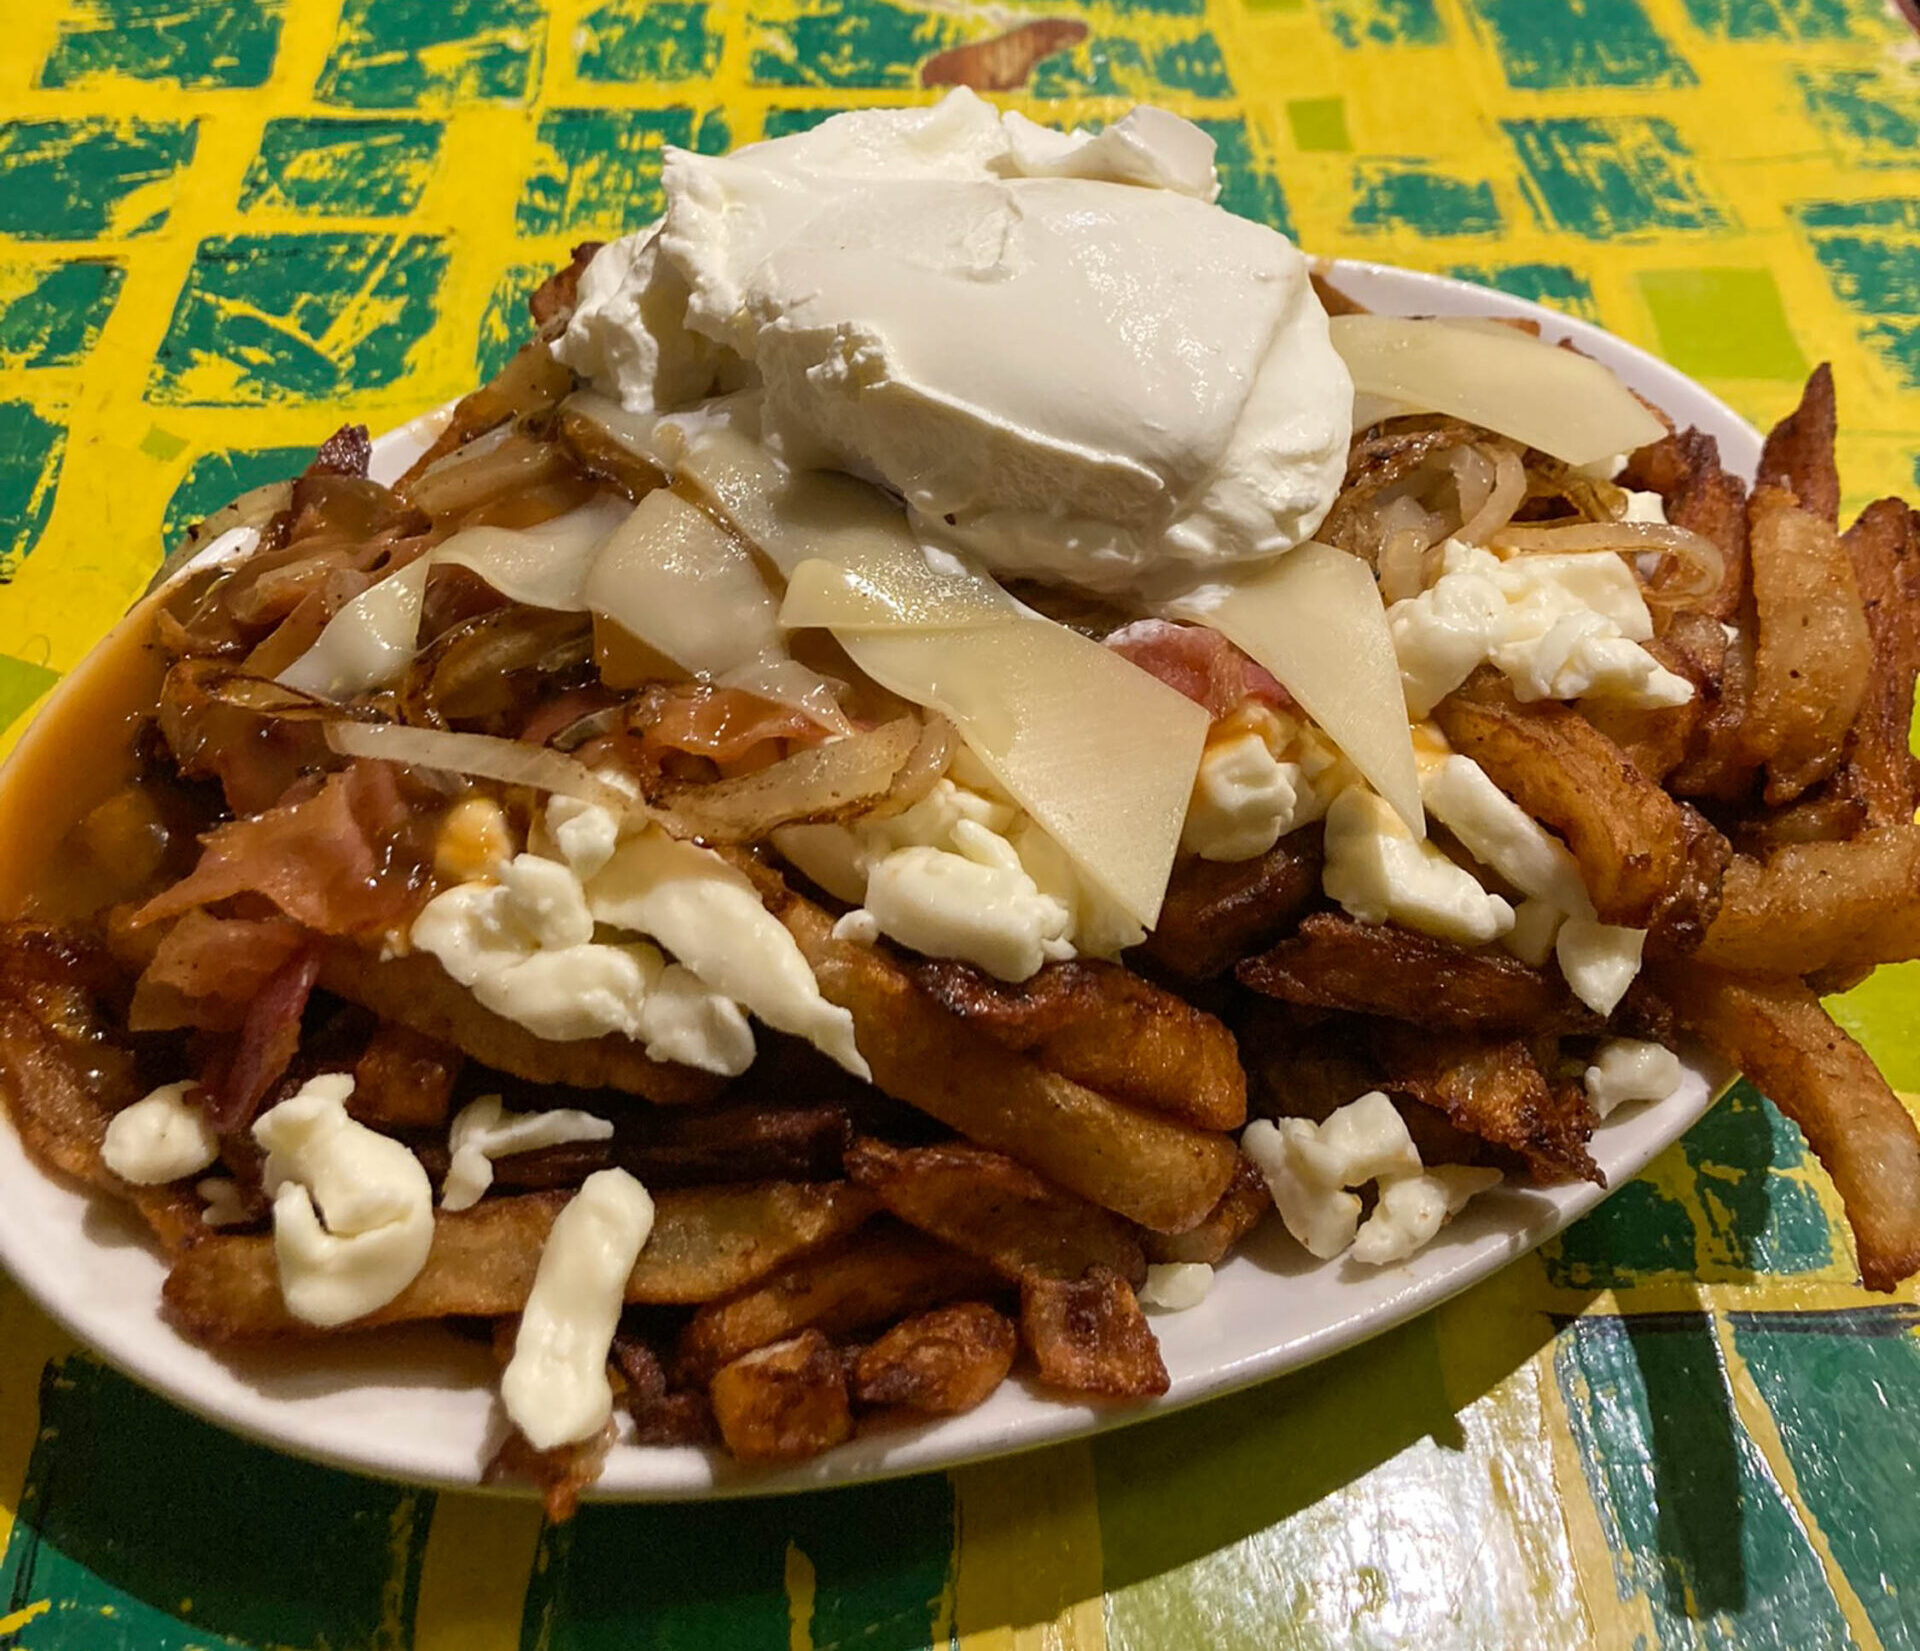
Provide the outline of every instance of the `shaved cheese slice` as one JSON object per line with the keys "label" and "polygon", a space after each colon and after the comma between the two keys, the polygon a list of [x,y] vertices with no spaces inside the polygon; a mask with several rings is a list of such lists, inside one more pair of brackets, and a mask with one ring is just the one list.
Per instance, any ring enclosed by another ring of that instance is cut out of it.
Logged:
{"label": "shaved cheese slice", "polygon": [[1506,327],[1470,328],[1447,322],[1358,313],[1331,318],[1331,338],[1353,377],[1356,392],[1467,420],[1576,465],[1594,464],[1664,437],[1666,426],[1601,363]]}
{"label": "shaved cheese slice", "polygon": [[778,618],[786,629],[817,627],[836,630],[879,631],[949,629],[1002,622],[1023,612],[1018,603],[988,577],[934,567],[920,547],[896,510],[900,539],[885,567],[876,566],[871,542],[848,546],[852,562],[813,557],[793,568]]}
{"label": "shaved cheese slice", "polygon": [[582,586],[599,550],[632,511],[624,500],[603,495],[568,513],[523,530],[481,525],[454,534],[434,550],[435,564],[466,567],[509,600],[544,609],[581,612],[586,606]]}
{"label": "shaved cheese slice", "polygon": [[309,649],[278,675],[279,684],[329,699],[342,700],[394,682],[403,674],[414,653],[430,560],[423,555],[373,584],[336,613]]}
{"label": "shaved cheese slice", "polygon": [[1403,819],[1417,839],[1424,837],[1424,815],[1399,669],[1378,588],[1368,565],[1349,553],[1311,541],[1283,555],[1271,567],[1234,586],[1209,586],[1167,606],[1167,615],[1212,627],[1275,675],[1316,724]]}

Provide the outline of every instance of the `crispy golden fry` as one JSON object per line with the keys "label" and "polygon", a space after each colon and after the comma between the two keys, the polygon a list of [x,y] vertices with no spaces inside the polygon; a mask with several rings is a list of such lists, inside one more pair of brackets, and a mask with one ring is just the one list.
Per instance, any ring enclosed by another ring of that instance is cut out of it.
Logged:
{"label": "crispy golden fry", "polygon": [[1517,704],[1503,681],[1484,671],[1435,710],[1436,719],[1456,750],[1474,759],[1520,807],[1561,834],[1576,857],[1602,922],[1656,930],[1673,949],[1683,950],[1699,936],[1717,906],[1719,875],[1728,851],[1724,838],[1628,762],[1617,747],[1570,705],[1551,701]]}
{"label": "crispy golden fry", "polygon": [[743,1294],[701,1307],[681,1336],[674,1359],[674,1375],[684,1383],[699,1383],[745,1352],[814,1327],[836,1338],[961,1298],[991,1294],[999,1285],[991,1269],[979,1260],[914,1231],[878,1221],[852,1241],[821,1255],[803,1257]]}
{"label": "crispy golden fry", "polygon": [[1136,1285],[1145,1279],[1145,1258],[1133,1227],[1112,1213],[1056,1187],[1012,1158],[977,1147],[949,1144],[905,1149],[863,1138],[847,1154],[847,1173],[856,1184],[865,1187],[898,1219],[992,1265],[1004,1277],[1017,1281],[1033,1276],[1078,1278],[1094,1263],[1106,1265]]}
{"label": "crispy golden fry", "polygon": [[1802,509],[1837,527],[1840,487],[1835,453],[1837,412],[1830,364],[1822,363],[1810,375],[1797,408],[1774,427],[1765,442],[1757,473],[1757,487],[1781,489],[1795,495]]}
{"label": "crispy golden fry", "polygon": [[1728,871],[1721,910],[1697,954],[1703,961],[1738,973],[1786,978],[1834,968],[1853,969],[1920,956],[1920,827],[1910,823],[1866,831],[1849,841],[1784,846],[1763,864],[1742,857]]}
{"label": "crispy golden fry", "polygon": [[1750,560],[1757,619],[1754,684],[1748,738],[1751,750],[1765,759],[1767,803],[1788,803],[1836,768],[1867,689],[1874,648],[1851,558],[1828,519],[1798,505],[1793,495],[1777,487],[1756,488],[1750,507]]}
{"label": "crispy golden fry", "polygon": [[879,1087],[988,1147],[1009,1153],[1069,1190],[1155,1230],[1179,1232],[1205,1218],[1233,1174],[1238,1155],[1231,1140],[1127,1108],[969,1030],[962,1021],[918,991],[902,967],[879,949],[833,938],[830,916],[761,873],[762,896],[794,935],[826,998],[852,1011],[859,1046]]}
{"label": "crispy golden fry", "polygon": [[1179,861],[1174,868],[1158,922],[1139,952],[1166,973],[1185,981],[1202,981],[1226,972],[1237,960],[1280,937],[1320,894],[1322,859],[1319,828],[1311,827],[1282,839],[1266,855],[1244,862],[1213,862],[1190,856]]}
{"label": "crispy golden fry", "polygon": [[[1657,492],[1663,499],[1667,520],[1710,539],[1723,554],[1723,577],[1718,589],[1690,608],[1713,620],[1731,621],[1741,612],[1747,593],[1747,491],[1745,483],[1722,468],[1716,440],[1695,428],[1673,434],[1635,454],[1621,479],[1622,485]],[[1681,575],[1677,564],[1665,561],[1651,583],[1656,596]]]}
{"label": "crispy golden fry", "polygon": [[1428,1027],[1467,1031],[1565,1031],[1597,1028],[1599,1021],[1570,994],[1560,977],[1495,951],[1472,952],[1445,941],[1389,925],[1361,923],[1335,913],[1318,913],[1303,921],[1296,936],[1239,965],[1235,975],[1245,986],[1287,1001],[1387,1017]]}
{"label": "crispy golden fry", "polygon": [[107,1006],[118,985],[114,967],[101,950],[74,934],[19,923],[0,928],[0,1092],[28,1153],[44,1167],[59,1171],[136,1209],[168,1251],[177,1251],[205,1231],[198,1200],[186,1185],[135,1187],[121,1180],[103,1163],[102,1147],[111,1117],[144,1093],[133,1055],[114,1030],[120,1019]]}
{"label": "crispy golden fry", "polygon": [[464,1059],[456,1048],[391,1021],[382,1021],[354,1067],[355,1086],[348,1103],[349,1113],[360,1121],[376,1126],[431,1129],[444,1127],[448,1120],[453,1089]]}
{"label": "crispy golden fry", "polygon": [[358,1003],[426,1037],[452,1045],[477,1062],[530,1081],[582,1088],[612,1088],[662,1104],[687,1104],[710,1100],[723,1082],[711,1074],[648,1058],[640,1044],[616,1035],[574,1042],[544,1041],[517,1024],[487,1010],[443,970],[436,959],[422,952],[380,961],[352,946],[337,946],[326,955],[319,980],[324,989],[351,1002]]}
{"label": "crispy golden fry", "polygon": [[1009,1371],[1019,1343],[1013,1323],[984,1302],[959,1303],[900,1321],[861,1352],[853,1364],[853,1395],[863,1405],[890,1405],[932,1415],[960,1414],[977,1406],[994,1391]]}
{"label": "crispy golden fry", "polygon": [[[794,1259],[853,1231],[875,1208],[869,1194],[843,1182],[662,1190],[655,1199],[655,1227],[627,1283],[626,1300],[632,1304],[693,1305],[751,1287]],[[354,1323],[358,1327],[460,1316],[498,1317],[519,1312],[526,1302],[548,1231],[568,1194],[548,1193],[489,1199],[465,1212],[437,1212],[433,1245],[421,1274],[392,1302]],[[177,1257],[164,1289],[165,1303],[177,1323],[198,1339],[216,1343],[321,1333],[287,1313],[280,1292],[271,1236],[209,1236]]]}
{"label": "crispy golden fry", "polygon": [[1784,807],[1765,811],[1733,823],[1733,845],[1737,854],[1764,862],[1782,848],[1813,843],[1838,843],[1855,837],[1867,826],[1867,809],[1848,783],[1845,772],[1815,787]]}
{"label": "crispy golden fry", "polygon": [[852,1424],[845,1371],[841,1359],[819,1330],[808,1329],[793,1337],[745,1353],[713,1374],[709,1392],[714,1416],[726,1448],[741,1462],[772,1463],[806,1460],[844,1441],[852,1434]]}
{"label": "crispy golden fry", "polygon": [[1536,1183],[1549,1184],[1578,1178],[1605,1183],[1587,1148],[1595,1121],[1579,1084],[1568,1088],[1551,1085],[1526,1040],[1477,1038],[1381,1024],[1375,1031],[1375,1047],[1387,1070],[1382,1086],[1440,1110],[1457,1129],[1523,1156]]}
{"label": "crispy golden fry", "polygon": [[1760,763],[1749,740],[1749,718],[1754,686],[1754,647],[1752,614],[1746,613],[1731,637],[1725,637],[1717,673],[1706,690],[1701,717],[1695,726],[1686,760],[1664,778],[1673,795],[1706,799],[1722,803],[1743,804],[1757,788]]}
{"label": "crispy golden fry", "polygon": [[1813,993],[1798,981],[1751,981],[1689,962],[1662,967],[1658,982],[1688,1028],[1750,1077],[1801,1129],[1838,1189],[1854,1234],[1863,1283],[1870,1289],[1888,1290],[1920,1269],[1920,1130],[1864,1050],[1831,1020]]}
{"label": "crispy golden fry", "polygon": [[1078,1280],[1034,1278],[1021,1288],[1021,1330],[1045,1385],[1072,1391],[1131,1398],[1153,1396],[1166,1392],[1170,1383],[1156,1340],[1129,1284],[1111,1270],[1095,1267]]}
{"label": "crispy golden fry", "polygon": [[1178,1235],[1146,1234],[1144,1242],[1148,1259],[1155,1263],[1190,1262],[1217,1264],[1253,1229],[1273,1205],[1266,1181],[1250,1162],[1243,1160],[1219,1203],[1198,1226]]}
{"label": "crispy golden fry", "polygon": [[1920,801],[1920,768],[1909,750],[1915,681],[1920,672],[1920,517],[1899,499],[1883,499],[1868,507],[1841,540],[1854,569],[1873,642],[1873,655],[1865,693],[1851,732],[1840,780],[1845,792],[1859,802],[1872,826],[1907,824]]}
{"label": "crispy golden fry", "polygon": [[1079,959],[1047,965],[1025,984],[1010,986],[967,964],[934,959],[908,965],[909,976],[937,1002],[1004,1047],[1029,1054],[1048,1069],[1123,1103],[1142,1107],[1203,1129],[1235,1129],[1246,1122],[1246,1082],[1231,1032],[1214,1017],[1113,963]]}
{"label": "crispy golden fry", "polygon": [[1595,700],[1580,704],[1586,719],[1608,737],[1643,776],[1660,783],[1685,761],[1716,696],[1729,642],[1719,622],[1696,610],[1676,614],[1664,635],[1648,644],[1648,650],[1663,666],[1692,683],[1695,696],[1681,705],[1646,708],[1625,706],[1615,701]]}

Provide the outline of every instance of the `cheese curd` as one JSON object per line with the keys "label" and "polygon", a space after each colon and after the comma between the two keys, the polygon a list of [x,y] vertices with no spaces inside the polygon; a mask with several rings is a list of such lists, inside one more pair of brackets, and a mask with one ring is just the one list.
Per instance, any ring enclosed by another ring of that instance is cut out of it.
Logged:
{"label": "cheese curd", "polygon": [[218,1159],[218,1137],[201,1106],[191,1099],[200,1086],[184,1081],[160,1086],[114,1115],[107,1126],[101,1148],[104,1165],[121,1179],[135,1185],[160,1185],[199,1173]]}
{"label": "cheese curd", "polygon": [[493,1159],[548,1147],[610,1139],[615,1131],[612,1122],[577,1109],[556,1109],[525,1113],[507,1111],[499,1095],[488,1095],[472,1100],[454,1117],[449,1134],[450,1163],[442,1188],[442,1208],[455,1211],[467,1209],[479,1202],[494,1181]]}
{"label": "cheese curd", "polygon": [[1436,937],[1475,947],[1493,940],[1511,930],[1515,911],[1505,899],[1486,890],[1472,874],[1455,863],[1432,841],[1416,841],[1393,809],[1375,793],[1354,785],[1337,797],[1326,815],[1323,890],[1357,920],[1370,923],[1391,922]]}
{"label": "cheese curd", "polygon": [[1658,1043],[1616,1037],[1602,1042],[1584,1073],[1584,1091],[1596,1115],[1604,1120],[1619,1106],[1633,1101],[1663,1101],[1677,1092],[1685,1076],[1678,1056]]}
{"label": "cheese curd", "polygon": [[296,1094],[257,1118],[252,1133],[266,1154],[261,1172],[262,1188],[272,1202],[274,1245],[281,1292],[289,1313],[308,1323],[327,1328],[359,1318],[390,1302],[418,1276],[431,1246],[434,1230],[431,1186],[418,1158],[403,1143],[360,1124],[348,1115],[345,1104],[355,1085],[350,1074],[327,1074],[310,1079]]}
{"label": "cheese curd", "polygon": [[1430,816],[1448,829],[1473,858],[1532,900],[1544,902],[1563,912],[1592,917],[1593,909],[1577,862],[1567,848],[1508,798],[1474,760],[1450,753],[1424,765],[1421,777],[1421,797]]}
{"label": "cheese curd", "polygon": [[545,1243],[500,1387],[508,1417],[535,1448],[543,1450],[592,1438],[609,1424],[613,1395],[605,1367],[630,1274],[653,1228],[654,1203],[640,1182],[623,1170],[608,1169],[591,1174],[556,1217]]}
{"label": "cheese curd", "polygon": [[1285,836],[1324,817],[1333,798],[1356,778],[1352,766],[1318,729],[1294,716],[1260,705],[1248,705],[1214,729],[1197,774],[1183,833],[1182,848],[1206,860],[1239,861],[1260,857]]}
{"label": "cheese curd", "polygon": [[1421,718],[1484,662],[1505,673],[1522,701],[1595,697],[1635,708],[1683,704],[1693,695],[1690,683],[1664,668],[1640,645],[1653,637],[1651,619],[1630,564],[1612,551],[1561,554],[1518,554],[1504,560],[1485,549],[1449,540],[1442,551],[1440,576],[1430,588],[1389,607],[1388,620],[1410,715]]}
{"label": "cheese curd", "polygon": [[1210,1292],[1214,1279],[1214,1269],[1203,1262],[1151,1264],[1138,1295],[1139,1304],[1150,1310],[1173,1312],[1189,1310],[1201,1304]]}
{"label": "cheese curd", "polygon": [[1558,930],[1554,953],[1562,974],[1577,998],[1603,1017],[1611,1014],[1640,970],[1646,931],[1570,917]]}

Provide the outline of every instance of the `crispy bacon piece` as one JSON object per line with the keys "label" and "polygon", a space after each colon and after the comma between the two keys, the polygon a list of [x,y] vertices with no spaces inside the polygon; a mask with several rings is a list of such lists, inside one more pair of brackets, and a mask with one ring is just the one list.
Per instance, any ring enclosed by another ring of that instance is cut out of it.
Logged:
{"label": "crispy bacon piece", "polygon": [[219,1031],[238,1030],[259,991],[305,943],[301,927],[286,917],[221,918],[197,908],[188,911],[166,932],[136,985],[127,1023],[134,1032],[190,1026]]}
{"label": "crispy bacon piece", "polygon": [[1217,721],[1251,700],[1289,710],[1295,702],[1275,677],[1212,628],[1147,618],[1127,625],[1104,638],[1104,645],[1208,710]]}
{"label": "crispy bacon piece", "polygon": [[550,323],[569,319],[576,304],[578,284],[588,265],[606,243],[588,239],[571,248],[569,262],[546,279],[529,297],[529,311],[537,327],[545,331]]}
{"label": "crispy bacon piece", "polygon": [[1232,1035],[1218,1019],[1112,963],[1079,959],[1048,965],[1019,986],[997,981],[969,965],[948,960],[913,961],[907,968],[917,984],[940,1004],[1006,1048],[1028,1053],[1049,1069],[1122,1102],[1148,1108],[1202,1128],[1235,1129],[1246,1121],[1246,1083]]}
{"label": "crispy bacon piece", "polygon": [[1037,1277],[1024,1283],[1021,1292],[1021,1328],[1043,1384],[1072,1391],[1131,1398],[1164,1394],[1171,1384],[1156,1340],[1128,1282],[1110,1269],[1095,1266],[1077,1281]]}
{"label": "crispy bacon piece", "polygon": [[1321,892],[1321,831],[1313,826],[1284,838],[1260,858],[1238,862],[1214,862],[1190,856],[1176,862],[1157,924],[1137,954],[1178,980],[1197,982],[1222,974],[1238,961],[1284,934]]}
{"label": "crispy bacon piece", "polygon": [[246,1127],[262,1101],[285,1074],[299,1047],[302,1017],[319,972],[319,953],[310,945],[303,945],[263,984],[246,1011],[237,1045],[207,1106],[209,1118],[221,1134]]}
{"label": "crispy bacon piece", "polygon": [[367,426],[348,424],[340,427],[321,444],[305,473],[310,476],[327,475],[361,478],[368,477],[372,453],[372,444]]}

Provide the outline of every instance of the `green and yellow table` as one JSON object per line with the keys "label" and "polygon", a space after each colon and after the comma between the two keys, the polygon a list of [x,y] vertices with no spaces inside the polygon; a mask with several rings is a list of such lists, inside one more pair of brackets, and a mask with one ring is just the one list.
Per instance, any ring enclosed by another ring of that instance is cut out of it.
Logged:
{"label": "green and yellow table", "polygon": [[[573,245],[647,220],[663,144],[718,150],[852,107],[922,97],[967,44],[1045,21],[996,53],[1010,101],[1053,124],[1103,119],[1146,99],[1199,119],[1218,141],[1227,205],[1285,228],[1310,248],[1462,274],[1577,312],[1654,349],[1763,423],[1784,412],[1811,362],[1835,362],[1850,502],[1920,486],[1920,39],[1892,0],[1116,0],[1090,6],[927,0],[15,0],[0,30],[0,722],[14,724],[144,585],[170,536],[242,488],[290,472],[343,417],[386,428],[467,388],[513,348],[530,286]],[[1592,1218],[1447,1308],[1329,1364],[1186,1414],[996,1465],[795,1500],[588,1511],[554,1530],[527,1504],[392,1487],[282,1459],[185,1417],[77,1351],[0,1279],[0,1646],[36,1651],[154,1648],[862,1647],[1511,1646],[1909,1646],[1920,1644],[1920,1378],[1916,1296],[1861,1293],[1832,1192],[1773,1108],[1743,1087]],[[1919,975],[1891,968],[1839,1006],[1899,1086],[1920,1090]]]}

